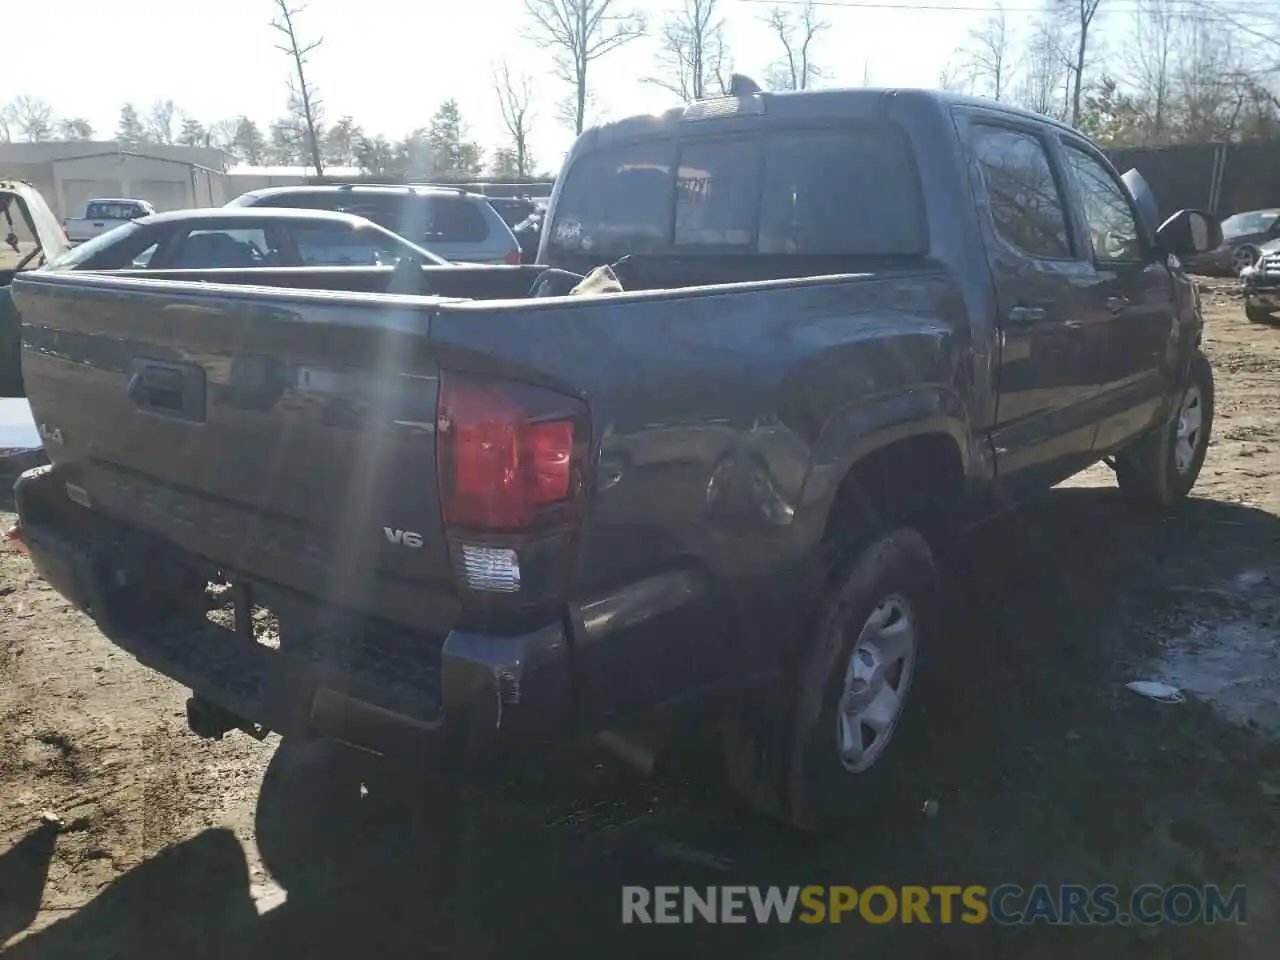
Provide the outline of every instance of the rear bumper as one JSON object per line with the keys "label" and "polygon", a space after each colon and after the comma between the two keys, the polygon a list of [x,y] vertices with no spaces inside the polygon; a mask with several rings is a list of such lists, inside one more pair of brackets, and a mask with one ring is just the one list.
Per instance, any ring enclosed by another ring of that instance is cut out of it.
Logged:
{"label": "rear bumper", "polygon": [[[452,631],[443,638],[420,635],[337,610],[267,584],[236,582],[228,591],[237,610],[220,625],[207,616],[199,561],[95,518],[91,528],[52,516],[47,504],[51,477],[47,467],[24,473],[14,486],[23,543],[40,575],[73,604],[90,615],[107,638],[144,664],[190,688],[194,693],[242,719],[290,738],[333,738],[380,754],[405,756],[446,771],[473,772],[502,769],[519,756],[562,741],[568,734],[570,701],[568,646],[562,623],[514,637]],[[268,646],[254,637],[251,614],[258,604],[271,610],[279,620],[279,646]]]}

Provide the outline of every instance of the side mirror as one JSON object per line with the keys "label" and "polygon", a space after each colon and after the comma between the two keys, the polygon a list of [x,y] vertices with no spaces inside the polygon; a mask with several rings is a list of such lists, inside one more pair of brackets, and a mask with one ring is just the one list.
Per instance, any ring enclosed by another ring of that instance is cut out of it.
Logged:
{"label": "side mirror", "polygon": [[1186,256],[1210,251],[1220,246],[1223,241],[1221,222],[1212,215],[1199,210],[1183,209],[1172,215],[1157,229],[1156,238],[1162,250],[1180,256]]}

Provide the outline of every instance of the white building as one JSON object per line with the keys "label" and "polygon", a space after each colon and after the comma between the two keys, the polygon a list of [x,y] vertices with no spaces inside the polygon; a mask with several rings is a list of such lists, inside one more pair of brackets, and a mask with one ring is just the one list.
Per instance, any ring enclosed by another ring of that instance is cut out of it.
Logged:
{"label": "white building", "polygon": [[158,210],[219,206],[237,194],[229,193],[226,172],[234,159],[219,149],[152,144],[125,147],[113,141],[52,141],[35,143],[0,143],[0,175],[32,182],[60,218],[82,216],[88,200],[98,197],[126,197],[148,201]]}

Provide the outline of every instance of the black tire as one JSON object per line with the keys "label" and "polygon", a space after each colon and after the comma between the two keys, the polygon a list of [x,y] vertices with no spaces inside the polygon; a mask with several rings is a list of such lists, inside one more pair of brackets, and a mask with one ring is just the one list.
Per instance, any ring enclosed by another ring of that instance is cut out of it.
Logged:
{"label": "black tire", "polygon": [[[1214,410],[1214,382],[1212,368],[1207,358],[1197,349],[1191,360],[1186,381],[1167,423],[1116,456],[1115,470],[1120,491],[1125,498],[1138,503],[1166,507],[1172,507],[1187,496],[1195,483],[1206,456],[1212,430]],[[1192,401],[1193,390],[1198,400],[1200,425],[1188,458],[1180,459],[1178,445],[1184,407]]]}
{"label": "black tire", "polygon": [[1274,319],[1274,314],[1270,311],[1246,302],[1245,309],[1246,318],[1251,322],[1258,323],[1271,323]]}
{"label": "black tire", "polygon": [[[919,721],[920,711],[910,698],[912,689],[918,689],[927,666],[927,654],[939,630],[939,577],[933,554],[923,537],[913,529],[901,528],[876,541],[839,566],[814,607],[805,655],[799,665],[790,703],[772,712],[766,707],[735,715],[726,725],[726,762],[730,783],[753,807],[805,831],[823,832],[838,829],[861,814],[892,781],[906,731]],[[841,753],[840,705],[845,694],[846,673],[859,646],[860,632],[871,616],[889,600],[899,605],[914,628],[914,654],[911,664],[887,683],[901,690],[903,707],[866,769],[847,769]]]}
{"label": "black tire", "polygon": [[1242,269],[1249,266],[1253,266],[1257,261],[1260,254],[1257,248],[1250,245],[1246,245],[1236,250],[1233,254],[1230,275],[1238,277]]}

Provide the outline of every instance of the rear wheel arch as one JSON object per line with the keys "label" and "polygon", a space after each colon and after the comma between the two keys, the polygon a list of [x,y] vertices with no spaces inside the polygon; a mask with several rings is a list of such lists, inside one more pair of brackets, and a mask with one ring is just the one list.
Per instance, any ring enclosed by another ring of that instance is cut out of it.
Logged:
{"label": "rear wheel arch", "polygon": [[[938,546],[947,543],[964,493],[965,472],[960,447],[949,431],[927,431],[895,439],[849,462],[830,502],[819,543],[817,572],[801,611],[804,625],[789,656],[788,682],[733,706],[723,719],[721,729],[727,778],[739,795],[758,811],[810,830],[830,819],[814,808],[810,739],[832,733],[823,722],[824,694],[834,660],[844,652],[830,644],[821,627],[850,591],[849,581],[892,566],[924,573],[921,583],[930,582]],[[920,611],[932,617],[931,601]]]}
{"label": "rear wheel arch", "polygon": [[823,527],[822,542],[825,548],[852,549],[863,542],[903,524],[917,527],[928,540],[944,535],[954,524],[964,496],[965,460],[960,445],[951,431],[929,430],[893,439],[847,462],[829,505]]}

